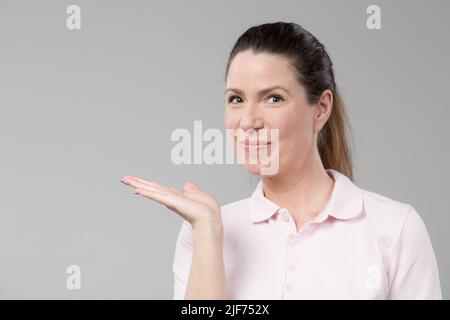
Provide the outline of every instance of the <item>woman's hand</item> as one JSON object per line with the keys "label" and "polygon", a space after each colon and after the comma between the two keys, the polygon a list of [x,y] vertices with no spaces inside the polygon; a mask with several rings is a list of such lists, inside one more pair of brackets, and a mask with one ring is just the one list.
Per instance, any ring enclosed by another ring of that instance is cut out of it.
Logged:
{"label": "woman's hand", "polygon": [[220,206],[213,196],[201,190],[193,183],[189,182],[184,185],[184,191],[180,191],[175,188],[165,186],[134,176],[124,176],[121,181],[125,184],[135,188],[135,193],[147,198],[158,202],[178,214],[187,221],[195,228],[200,225],[207,224],[217,224],[221,225]]}
{"label": "woman's hand", "polygon": [[227,295],[226,288],[226,280],[223,253],[223,230],[220,212],[220,206],[216,200],[209,194],[200,190],[195,184],[189,182],[184,185],[185,192],[169,187],[165,186],[133,176],[124,176],[122,182],[136,189],[135,193],[147,198],[157,201],[178,214],[192,225],[194,231],[194,247],[189,277],[185,295],[185,299],[226,299]]}

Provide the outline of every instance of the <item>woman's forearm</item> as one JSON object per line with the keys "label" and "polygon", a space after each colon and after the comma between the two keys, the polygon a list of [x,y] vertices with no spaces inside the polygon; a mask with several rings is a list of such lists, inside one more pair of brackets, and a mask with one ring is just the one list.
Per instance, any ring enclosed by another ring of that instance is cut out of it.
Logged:
{"label": "woman's forearm", "polygon": [[208,223],[194,227],[194,244],[192,261],[190,273],[186,292],[185,299],[227,299],[225,271],[223,256],[223,228],[221,222],[217,223]]}

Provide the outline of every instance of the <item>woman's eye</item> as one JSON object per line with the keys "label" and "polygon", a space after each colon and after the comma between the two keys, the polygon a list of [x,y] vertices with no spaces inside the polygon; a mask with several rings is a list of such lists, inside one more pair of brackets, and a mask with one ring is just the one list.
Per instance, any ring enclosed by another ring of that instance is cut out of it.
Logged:
{"label": "woman's eye", "polygon": [[235,104],[236,100],[235,101],[236,97],[238,99],[242,99],[238,96],[230,96],[228,99],[228,103]]}
{"label": "woman's eye", "polygon": [[[239,96],[233,95],[235,96],[230,96],[227,100],[227,102],[231,104],[235,104],[235,105],[243,101],[242,100]],[[272,102],[269,103],[271,104],[275,103],[280,102],[285,100],[279,95],[272,95],[269,98]],[[275,100],[271,100],[273,98]]]}
{"label": "woman's eye", "polygon": [[277,95],[273,95],[269,97],[269,102],[271,98],[274,98],[278,100],[279,101],[274,101],[274,103],[283,101],[284,100],[281,96]]}

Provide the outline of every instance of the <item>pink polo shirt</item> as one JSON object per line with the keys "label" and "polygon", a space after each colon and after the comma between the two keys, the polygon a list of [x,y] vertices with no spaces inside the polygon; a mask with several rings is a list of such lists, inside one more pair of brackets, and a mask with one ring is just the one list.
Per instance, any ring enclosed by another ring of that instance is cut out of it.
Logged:
{"label": "pink polo shirt", "polygon": [[[442,299],[438,268],[431,242],[422,218],[412,206],[360,188],[344,175],[332,169],[327,169],[328,174],[336,181],[331,197],[324,210],[298,232],[290,214],[285,208],[281,208],[264,196],[261,179],[251,197],[221,206],[221,212],[224,229],[224,258],[228,295],[232,299]],[[174,281],[174,299],[184,299],[192,259],[193,245],[192,226],[184,220],[177,238],[173,263]]]}

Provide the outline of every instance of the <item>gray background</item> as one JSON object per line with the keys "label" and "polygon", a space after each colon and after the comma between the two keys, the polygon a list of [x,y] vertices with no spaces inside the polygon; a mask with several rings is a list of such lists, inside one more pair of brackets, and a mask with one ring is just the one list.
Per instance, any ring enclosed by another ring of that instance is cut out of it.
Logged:
{"label": "gray background", "polygon": [[[444,297],[449,298],[450,286],[448,183],[450,175],[448,87],[450,83],[449,1],[255,1],[36,1],[0,0],[0,23],[0,298],[116,299],[172,299],[172,262],[176,238],[182,219],[161,205],[134,195],[119,179],[125,175],[136,175],[181,188],[184,182],[192,180],[211,193],[223,204],[249,196],[257,182],[239,165],[173,165],[170,158],[172,130],[186,128],[192,132],[194,120],[203,120],[203,128],[223,128],[224,96],[224,71],[227,57],[236,38],[251,25],[280,20],[299,23],[312,32],[326,46],[335,66],[336,79],[349,112],[354,131],[355,182],[361,187],[413,205],[423,217],[432,239],[439,264]],[[66,27],[66,7],[71,4],[80,5],[82,12],[82,30],[69,31]],[[82,286],[80,291],[66,289],[66,267],[72,264],[81,266]],[[381,8],[382,30],[367,30],[366,25],[366,7],[377,3]]]}

